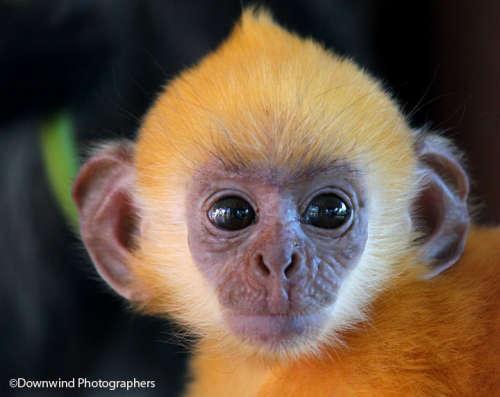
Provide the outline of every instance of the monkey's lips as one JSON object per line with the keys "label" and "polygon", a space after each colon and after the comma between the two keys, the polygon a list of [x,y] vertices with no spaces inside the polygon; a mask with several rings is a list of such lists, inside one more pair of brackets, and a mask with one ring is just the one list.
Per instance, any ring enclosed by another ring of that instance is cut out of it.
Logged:
{"label": "monkey's lips", "polygon": [[323,317],[320,313],[300,314],[296,315],[292,314],[280,315],[265,314],[261,315],[230,313],[226,313],[225,317],[228,324],[233,333],[240,337],[253,343],[269,346],[279,346],[296,340],[297,338],[310,336],[318,332],[323,322]]}

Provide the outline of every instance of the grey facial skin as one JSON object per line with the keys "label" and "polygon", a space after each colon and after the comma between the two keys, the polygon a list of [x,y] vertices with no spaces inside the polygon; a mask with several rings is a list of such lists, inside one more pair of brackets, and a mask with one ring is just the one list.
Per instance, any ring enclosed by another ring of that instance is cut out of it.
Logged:
{"label": "grey facial skin", "polygon": [[[275,344],[318,330],[324,320],[321,312],[334,304],[340,287],[347,274],[357,263],[364,249],[367,237],[367,216],[365,191],[360,173],[345,164],[333,164],[328,167],[295,174],[272,167],[258,167],[236,170],[226,169],[218,163],[212,162],[196,172],[189,186],[186,207],[189,246],[193,258],[199,269],[216,291],[226,322],[234,333],[245,339],[266,344]],[[302,223],[301,216],[312,199],[322,193],[335,193],[351,208],[349,219],[337,229],[325,229]],[[255,213],[255,222],[242,230],[230,231],[218,228],[210,222],[207,212],[219,198],[236,195],[250,203]]]}

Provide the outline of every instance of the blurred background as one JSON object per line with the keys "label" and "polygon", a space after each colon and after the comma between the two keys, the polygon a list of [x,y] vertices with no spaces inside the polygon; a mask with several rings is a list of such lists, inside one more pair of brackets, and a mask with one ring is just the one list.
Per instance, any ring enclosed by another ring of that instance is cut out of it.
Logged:
{"label": "blurred background", "polygon": [[[162,87],[171,78],[218,45],[236,21],[246,1],[88,0],[0,0],[0,391],[1,395],[31,394],[27,392],[8,389],[9,378],[50,379],[84,377],[95,379],[140,379],[157,381],[154,389],[108,392],[96,390],[31,391],[32,395],[92,396],[97,395],[176,396],[185,381],[187,350],[176,345],[171,323],[132,314],[97,278],[54,189],[50,164],[59,161],[61,146],[47,144],[44,134],[62,114],[66,126],[76,134],[76,149],[81,159],[90,143],[116,137],[133,138],[143,114]],[[416,127],[426,124],[445,133],[465,152],[474,182],[475,201],[482,203],[477,210],[477,219],[484,223],[499,223],[500,217],[500,2],[436,1],[426,0],[415,2],[355,0],[279,0],[258,2],[269,7],[280,22],[300,34],[314,37],[338,53],[349,56],[382,81],[393,94]]]}

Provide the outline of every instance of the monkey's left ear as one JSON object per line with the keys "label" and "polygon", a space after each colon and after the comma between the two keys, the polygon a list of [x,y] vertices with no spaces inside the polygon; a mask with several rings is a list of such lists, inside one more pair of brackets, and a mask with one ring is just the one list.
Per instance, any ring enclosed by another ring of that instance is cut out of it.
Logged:
{"label": "monkey's left ear", "polygon": [[446,140],[434,135],[425,135],[418,143],[416,150],[419,163],[419,171],[421,175],[420,190],[414,204],[414,209],[412,219],[414,225],[421,236],[419,240],[422,258],[431,265],[431,270],[428,275],[429,278],[433,277],[452,266],[459,259],[463,252],[470,220],[467,202],[469,191],[469,179],[460,162],[460,156]]}

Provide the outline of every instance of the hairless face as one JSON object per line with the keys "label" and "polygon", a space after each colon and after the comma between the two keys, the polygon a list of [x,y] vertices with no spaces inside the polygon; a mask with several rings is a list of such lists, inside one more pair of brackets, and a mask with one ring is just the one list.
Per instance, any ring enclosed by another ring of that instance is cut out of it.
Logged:
{"label": "hairless face", "polygon": [[334,163],[327,168],[304,170],[299,173],[265,167],[234,170],[225,168],[214,162],[200,169],[194,176],[188,192],[186,207],[189,246],[194,260],[200,270],[213,286],[223,310],[224,319],[236,334],[252,341],[275,344],[289,338],[317,331],[325,319],[325,313],[335,302],[338,290],[347,273],[355,266],[364,248],[367,237],[367,219],[363,183],[360,173],[346,164]]}

